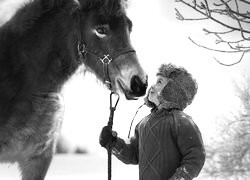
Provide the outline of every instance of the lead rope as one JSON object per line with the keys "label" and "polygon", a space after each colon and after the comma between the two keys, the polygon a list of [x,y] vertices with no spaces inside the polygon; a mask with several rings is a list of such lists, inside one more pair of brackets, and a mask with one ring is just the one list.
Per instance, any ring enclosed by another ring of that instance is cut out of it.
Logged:
{"label": "lead rope", "polygon": [[[112,91],[110,95],[110,113],[109,120],[107,125],[110,129],[111,133],[112,132],[113,120],[114,115],[114,111],[115,111],[120,98],[119,94],[115,92]],[[112,172],[111,173],[112,169],[112,152],[111,154],[112,148],[111,143],[109,143],[108,146],[107,150],[108,154],[108,180],[111,180]],[[115,103],[113,107],[113,101],[112,97],[115,96],[116,96],[116,100],[114,101]]]}
{"label": "lead rope", "polygon": [[138,112],[145,104],[145,103],[141,105],[140,105],[137,110],[131,122],[128,135],[128,140],[130,137],[131,129],[135,118]]}

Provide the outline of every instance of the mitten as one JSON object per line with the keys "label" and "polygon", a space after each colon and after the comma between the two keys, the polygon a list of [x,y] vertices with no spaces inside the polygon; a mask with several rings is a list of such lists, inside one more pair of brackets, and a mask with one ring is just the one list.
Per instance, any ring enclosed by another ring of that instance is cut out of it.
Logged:
{"label": "mitten", "polygon": [[117,139],[117,134],[116,132],[111,130],[108,126],[104,126],[100,134],[99,141],[99,142],[101,146],[106,148],[111,147],[111,149],[114,145]]}

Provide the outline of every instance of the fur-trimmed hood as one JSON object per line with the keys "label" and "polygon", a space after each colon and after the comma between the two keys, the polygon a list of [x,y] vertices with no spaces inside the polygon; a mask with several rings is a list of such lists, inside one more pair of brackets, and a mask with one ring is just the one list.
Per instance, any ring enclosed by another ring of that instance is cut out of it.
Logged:
{"label": "fur-trimmed hood", "polygon": [[[195,79],[193,78],[191,74],[187,72],[187,70],[182,67],[178,67],[172,64],[162,64],[159,69],[156,75],[160,75],[169,79],[168,83],[167,84],[162,90],[159,96],[158,97],[160,104],[160,106],[162,106],[167,109],[174,108],[176,108],[182,110],[186,108],[189,104],[191,104],[197,92],[198,86]],[[146,105],[153,108],[153,109],[157,108],[155,104],[152,102],[150,102],[148,98],[150,89],[149,89],[147,94],[144,100]]]}

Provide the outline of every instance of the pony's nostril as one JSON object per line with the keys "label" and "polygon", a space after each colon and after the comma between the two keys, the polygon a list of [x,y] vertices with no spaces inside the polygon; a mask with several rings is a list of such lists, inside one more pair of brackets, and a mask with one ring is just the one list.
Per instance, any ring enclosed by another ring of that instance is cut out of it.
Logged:
{"label": "pony's nostril", "polygon": [[143,96],[146,92],[147,86],[147,82],[145,83],[143,83],[139,76],[133,76],[131,80],[131,88],[133,95],[138,96],[136,97]]}

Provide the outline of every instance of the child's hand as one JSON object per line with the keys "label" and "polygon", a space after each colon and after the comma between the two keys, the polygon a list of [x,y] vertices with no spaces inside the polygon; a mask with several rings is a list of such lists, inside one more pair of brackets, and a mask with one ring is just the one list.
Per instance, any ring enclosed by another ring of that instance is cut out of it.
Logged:
{"label": "child's hand", "polygon": [[182,177],[177,177],[173,176],[169,179],[167,180],[187,180]]}
{"label": "child's hand", "polygon": [[117,134],[116,132],[111,130],[108,126],[104,126],[102,130],[99,138],[99,142],[101,146],[107,148],[109,146],[113,147],[111,146],[116,142],[117,138]]}
{"label": "child's hand", "polygon": [[187,173],[185,168],[178,168],[173,176],[167,180],[192,180],[192,179],[188,173]]}
{"label": "child's hand", "polygon": [[183,177],[179,178],[173,176],[169,179],[167,180],[185,180]]}

